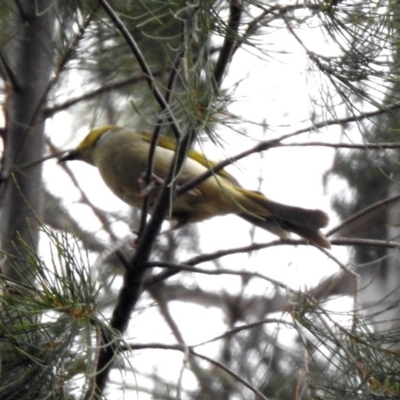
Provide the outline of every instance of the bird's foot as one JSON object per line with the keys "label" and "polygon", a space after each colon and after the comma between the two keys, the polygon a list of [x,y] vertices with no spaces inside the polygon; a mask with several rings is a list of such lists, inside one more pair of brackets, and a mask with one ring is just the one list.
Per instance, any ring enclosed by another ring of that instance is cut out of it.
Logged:
{"label": "bird's foot", "polygon": [[152,190],[158,186],[162,186],[165,182],[165,180],[154,174],[151,175],[150,180],[148,178],[147,173],[142,173],[140,177],[138,179],[139,184],[141,188],[141,193],[137,196],[142,197],[144,197],[148,195]]}

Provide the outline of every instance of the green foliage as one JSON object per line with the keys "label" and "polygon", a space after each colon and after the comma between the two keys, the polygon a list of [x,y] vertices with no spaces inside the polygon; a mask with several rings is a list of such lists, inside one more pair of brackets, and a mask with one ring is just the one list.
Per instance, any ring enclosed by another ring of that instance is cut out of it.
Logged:
{"label": "green foliage", "polygon": [[[14,399],[18,397],[22,399],[78,399],[82,390],[88,390],[92,377],[96,355],[96,345],[100,331],[107,329],[97,311],[97,301],[101,288],[94,280],[88,266],[88,260],[81,255],[78,241],[62,233],[57,234],[42,225],[41,232],[49,243],[50,259],[45,261],[30,244],[24,243],[29,256],[24,261],[37,279],[36,285],[26,279],[23,284],[12,282],[2,275],[1,280],[3,291],[1,299],[0,324],[0,343],[2,363],[2,369],[0,373],[0,395],[2,399]],[[7,254],[2,255],[7,258]]]}

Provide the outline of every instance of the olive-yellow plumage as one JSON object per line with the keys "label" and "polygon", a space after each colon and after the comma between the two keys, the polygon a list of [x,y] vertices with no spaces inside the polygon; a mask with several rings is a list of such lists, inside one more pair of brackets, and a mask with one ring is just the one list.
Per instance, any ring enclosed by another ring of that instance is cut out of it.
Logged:
{"label": "olive-yellow plumage", "polygon": [[[177,221],[178,225],[197,222],[220,215],[235,214],[254,224],[275,234],[282,238],[286,238],[289,232],[294,232],[316,246],[330,248],[330,243],[319,230],[328,224],[328,216],[320,210],[311,210],[284,205],[267,199],[263,194],[242,188],[233,176],[222,170],[174,200],[169,219]],[[59,161],[81,160],[97,167],[104,181],[114,194],[131,206],[141,208],[143,200],[143,175],[146,169],[151,139],[150,133],[109,125],[93,129],[75,150],[69,152]],[[153,172],[156,177],[162,179],[166,177],[174,155],[175,141],[162,135],[158,141],[155,153]],[[177,185],[185,183],[205,172],[216,163],[208,160],[195,150],[191,150],[178,176]],[[159,189],[156,185],[149,193],[150,205],[155,201]]]}

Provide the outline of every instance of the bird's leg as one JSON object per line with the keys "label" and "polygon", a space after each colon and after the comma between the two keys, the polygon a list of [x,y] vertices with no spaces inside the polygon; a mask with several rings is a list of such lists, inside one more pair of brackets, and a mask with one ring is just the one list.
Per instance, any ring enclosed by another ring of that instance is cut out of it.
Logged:
{"label": "bird's leg", "polygon": [[151,175],[150,180],[148,180],[147,172],[146,174],[144,171],[138,179],[139,186],[141,187],[141,191],[139,195],[137,196],[142,197],[144,197],[148,195],[152,190],[158,186],[162,186],[165,182],[165,180],[154,174]]}

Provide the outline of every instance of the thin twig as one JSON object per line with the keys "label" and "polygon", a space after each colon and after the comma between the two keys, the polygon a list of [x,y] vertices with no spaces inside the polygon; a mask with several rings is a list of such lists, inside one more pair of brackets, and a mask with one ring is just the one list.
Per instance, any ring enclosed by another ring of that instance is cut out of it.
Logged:
{"label": "thin twig", "polygon": [[221,87],[222,79],[232,59],[234,52],[235,43],[239,42],[239,30],[241,17],[243,10],[243,5],[244,5],[242,0],[231,0],[230,3],[230,13],[224,40],[217,62],[214,69],[214,80],[216,88]]}
{"label": "thin twig", "polygon": [[222,339],[245,330],[247,330],[258,327],[265,324],[282,324],[292,328],[293,324],[288,321],[282,319],[274,318],[265,318],[252,323],[244,324],[233,328],[215,337],[194,345],[191,345],[190,348],[194,348],[206,345]]}
{"label": "thin twig", "polygon": [[[146,184],[150,183],[153,175],[153,170],[155,158],[156,149],[158,140],[164,120],[164,116],[161,116],[158,120],[155,128],[153,132],[152,139],[150,145],[147,163],[146,174]],[[176,56],[171,71],[166,87],[164,96],[165,100],[169,105],[173,91],[173,90],[180,64],[181,64],[184,53],[184,46],[182,45]],[[144,230],[147,222],[148,204],[148,195],[146,195],[143,201],[140,224],[138,233],[138,237],[140,237]]]}
{"label": "thin twig", "polygon": [[[141,72],[122,80],[104,84],[100,87],[94,90],[77,97],[68,100],[63,103],[54,105],[50,107],[46,107],[43,112],[46,117],[50,117],[57,113],[66,109],[82,101],[88,100],[99,95],[125,86],[134,83],[141,81],[145,79],[145,75]],[[152,70],[153,77],[162,75],[162,70]]]}
{"label": "thin twig", "polygon": [[186,344],[184,340],[183,336],[177,324],[171,315],[169,307],[167,302],[163,299],[162,292],[159,288],[154,288],[149,290],[150,294],[156,302],[158,306],[161,315],[164,319],[166,323],[170,328],[174,336],[178,343],[182,345],[185,350],[184,353],[185,356],[182,365],[176,387],[177,387],[177,394],[176,396],[177,400],[181,400],[181,391],[183,375],[184,371],[189,360],[189,348]]}
{"label": "thin twig", "polygon": [[[223,250],[195,257],[181,264],[179,263],[171,263],[161,262],[147,263],[148,268],[157,265],[163,267],[163,263],[168,269],[146,280],[144,284],[145,289],[149,287],[165,280],[177,274],[181,271],[179,266],[183,265],[183,270],[186,268],[185,265],[189,267],[195,265],[205,262],[214,260],[218,258],[234,254],[246,253],[271,247],[290,245],[302,245],[309,246],[308,242],[304,240],[277,240],[267,243],[255,243],[251,245],[233,249]],[[394,249],[400,248],[400,243],[396,242],[379,240],[365,239],[341,238],[343,239],[333,239],[329,242],[333,245],[342,246],[365,246],[380,247]],[[283,287],[280,282],[275,281],[274,284]],[[273,281],[269,278],[268,278],[271,282]]]}
{"label": "thin twig", "polygon": [[245,380],[239,375],[223,364],[206,356],[196,352],[190,347],[188,348],[179,344],[170,345],[166,345],[161,343],[150,343],[146,344],[133,344],[126,346],[121,346],[121,351],[141,350],[148,349],[159,349],[179,351],[184,352],[188,350],[191,355],[195,356],[207,361],[212,364],[223,370],[228,374],[241,383],[245,386],[255,394],[262,400],[268,400],[256,387]]}
{"label": "thin twig", "polygon": [[280,147],[325,147],[337,149],[344,149],[365,150],[367,149],[372,150],[395,149],[400,148],[400,143],[359,143],[355,144],[347,143],[335,143],[313,142],[308,142],[304,143],[286,143],[288,144],[278,143],[277,144],[271,143],[269,148]]}
{"label": "thin twig", "polygon": [[0,49],[0,64],[2,67],[3,72],[4,70],[4,81],[8,83],[12,88],[12,89],[16,91],[21,89],[20,88],[18,82],[16,78],[16,75],[6,57],[2,49]]}
{"label": "thin twig", "polygon": [[27,137],[31,133],[30,129],[37,123],[40,116],[46,117],[43,113],[45,103],[48,95],[53,87],[55,86],[59,79],[61,74],[64,69],[67,62],[72,54],[74,49],[73,46],[76,46],[83,37],[93,18],[95,13],[96,8],[88,14],[79,30],[76,34],[71,43],[64,54],[61,58],[54,72],[54,77],[50,79],[46,86],[44,90],[41,94],[30,120],[23,134],[19,145],[14,154],[14,163],[17,164],[16,160],[22,150],[22,147]]}
{"label": "thin twig", "polygon": [[[251,36],[257,33],[257,31],[260,27],[261,24],[268,24],[268,22],[276,20],[276,14],[282,15],[288,12],[292,12],[299,9],[304,9],[306,6],[303,4],[293,4],[295,5],[279,6],[270,6],[266,9],[258,16],[253,19],[249,24],[248,22],[247,28],[242,37],[242,41],[237,41],[233,50],[233,54],[239,49],[242,43],[246,43]],[[268,20],[265,20],[265,16],[271,15]],[[308,8],[311,5],[307,5]]]}
{"label": "thin twig", "polygon": [[265,400],[269,399],[261,393],[256,387],[248,382],[229,368],[223,364],[204,355],[202,355],[198,353],[192,349],[190,349],[190,354],[194,355],[207,361],[223,370],[245,386],[261,399]]}
{"label": "thin twig", "polygon": [[320,250],[326,255],[333,261],[343,270],[349,275],[353,278],[354,285],[353,296],[354,296],[353,301],[353,317],[352,330],[354,333],[358,323],[359,313],[360,307],[359,296],[361,289],[361,276],[344,264],[342,263],[335,257],[330,253],[324,249]]}
{"label": "thin twig", "polygon": [[344,221],[326,233],[326,236],[330,236],[332,235],[341,229],[347,226],[355,221],[372,212],[377,209],[384,207],[398,200],[400,200],[400,194],[393,196],[383,200],[377,202],[364,209],[348,218]]}
{"label": "thin twig", "polygon": [[[261,142],[252,148],[229,158],[217,164],[211,169],[202,174],[181,186],[176,190],[176,195],[179,196],[191,190],[210,177],[216,174],[225,167],[234,163],[246,157],[255,153],[282,146],[290,146],[290,144],[282,144],[281,142],[286,139],[294,137],[304,133],[308,133],[318,129],[334,125],[344,125],[353,122],[359,121],[366,118],[370,118],[400,109],[400,103],[396,103],[381,110],[377,110],[372,112],[364,113],[360,115],[348,117],[315,123],[311,126],[297,130],[291,133],[283,135],[281,137],[268,141]],[[380,144],[366,144],[364,148],[369,148],[368,146],[374,148]],[[395,143],[392,147],[388,144],[387,148],[397,148]],[[345,144],[344,143],[343,148],[349,148],[349,145]],[[328,143],[327,147],[334,147],[334,145],[330,146]],[[354,145],[358,148],[359,145]],[[302,144],[296,144],[299,146]],[[307,144],[302,145],[306,146]]]}
{"label": "thin twig", "polygon": [[154,261],[146,263],[149,268],[155,267],[162,268],[166,268],[169,270],[180,272],[184,271],[203,274],[208,275],[226,275],[243,276],[265,280],[270,283],[283,289],[287,290],[287,286],[279,281],[256,272],[243,271],[239,271],[222,268],[216,269],[203,269],[194,267],[190,265],[190,260],[187,264],[181,263],[176,263],[160,261]]}
{"label": "thin twig", "polygon": [[153,74],[136,42],[124,24],[111,7],[106,0],[97,0],[101,5],[120,32],[134,55],[145,76],[146,81],[154,97],[164,112],[166,112],[168,121],[170,122],[171,128],[176,138],[179,139],[182,135],[178,124],[174,116],[174,114],[165,98],[157,87]]}

